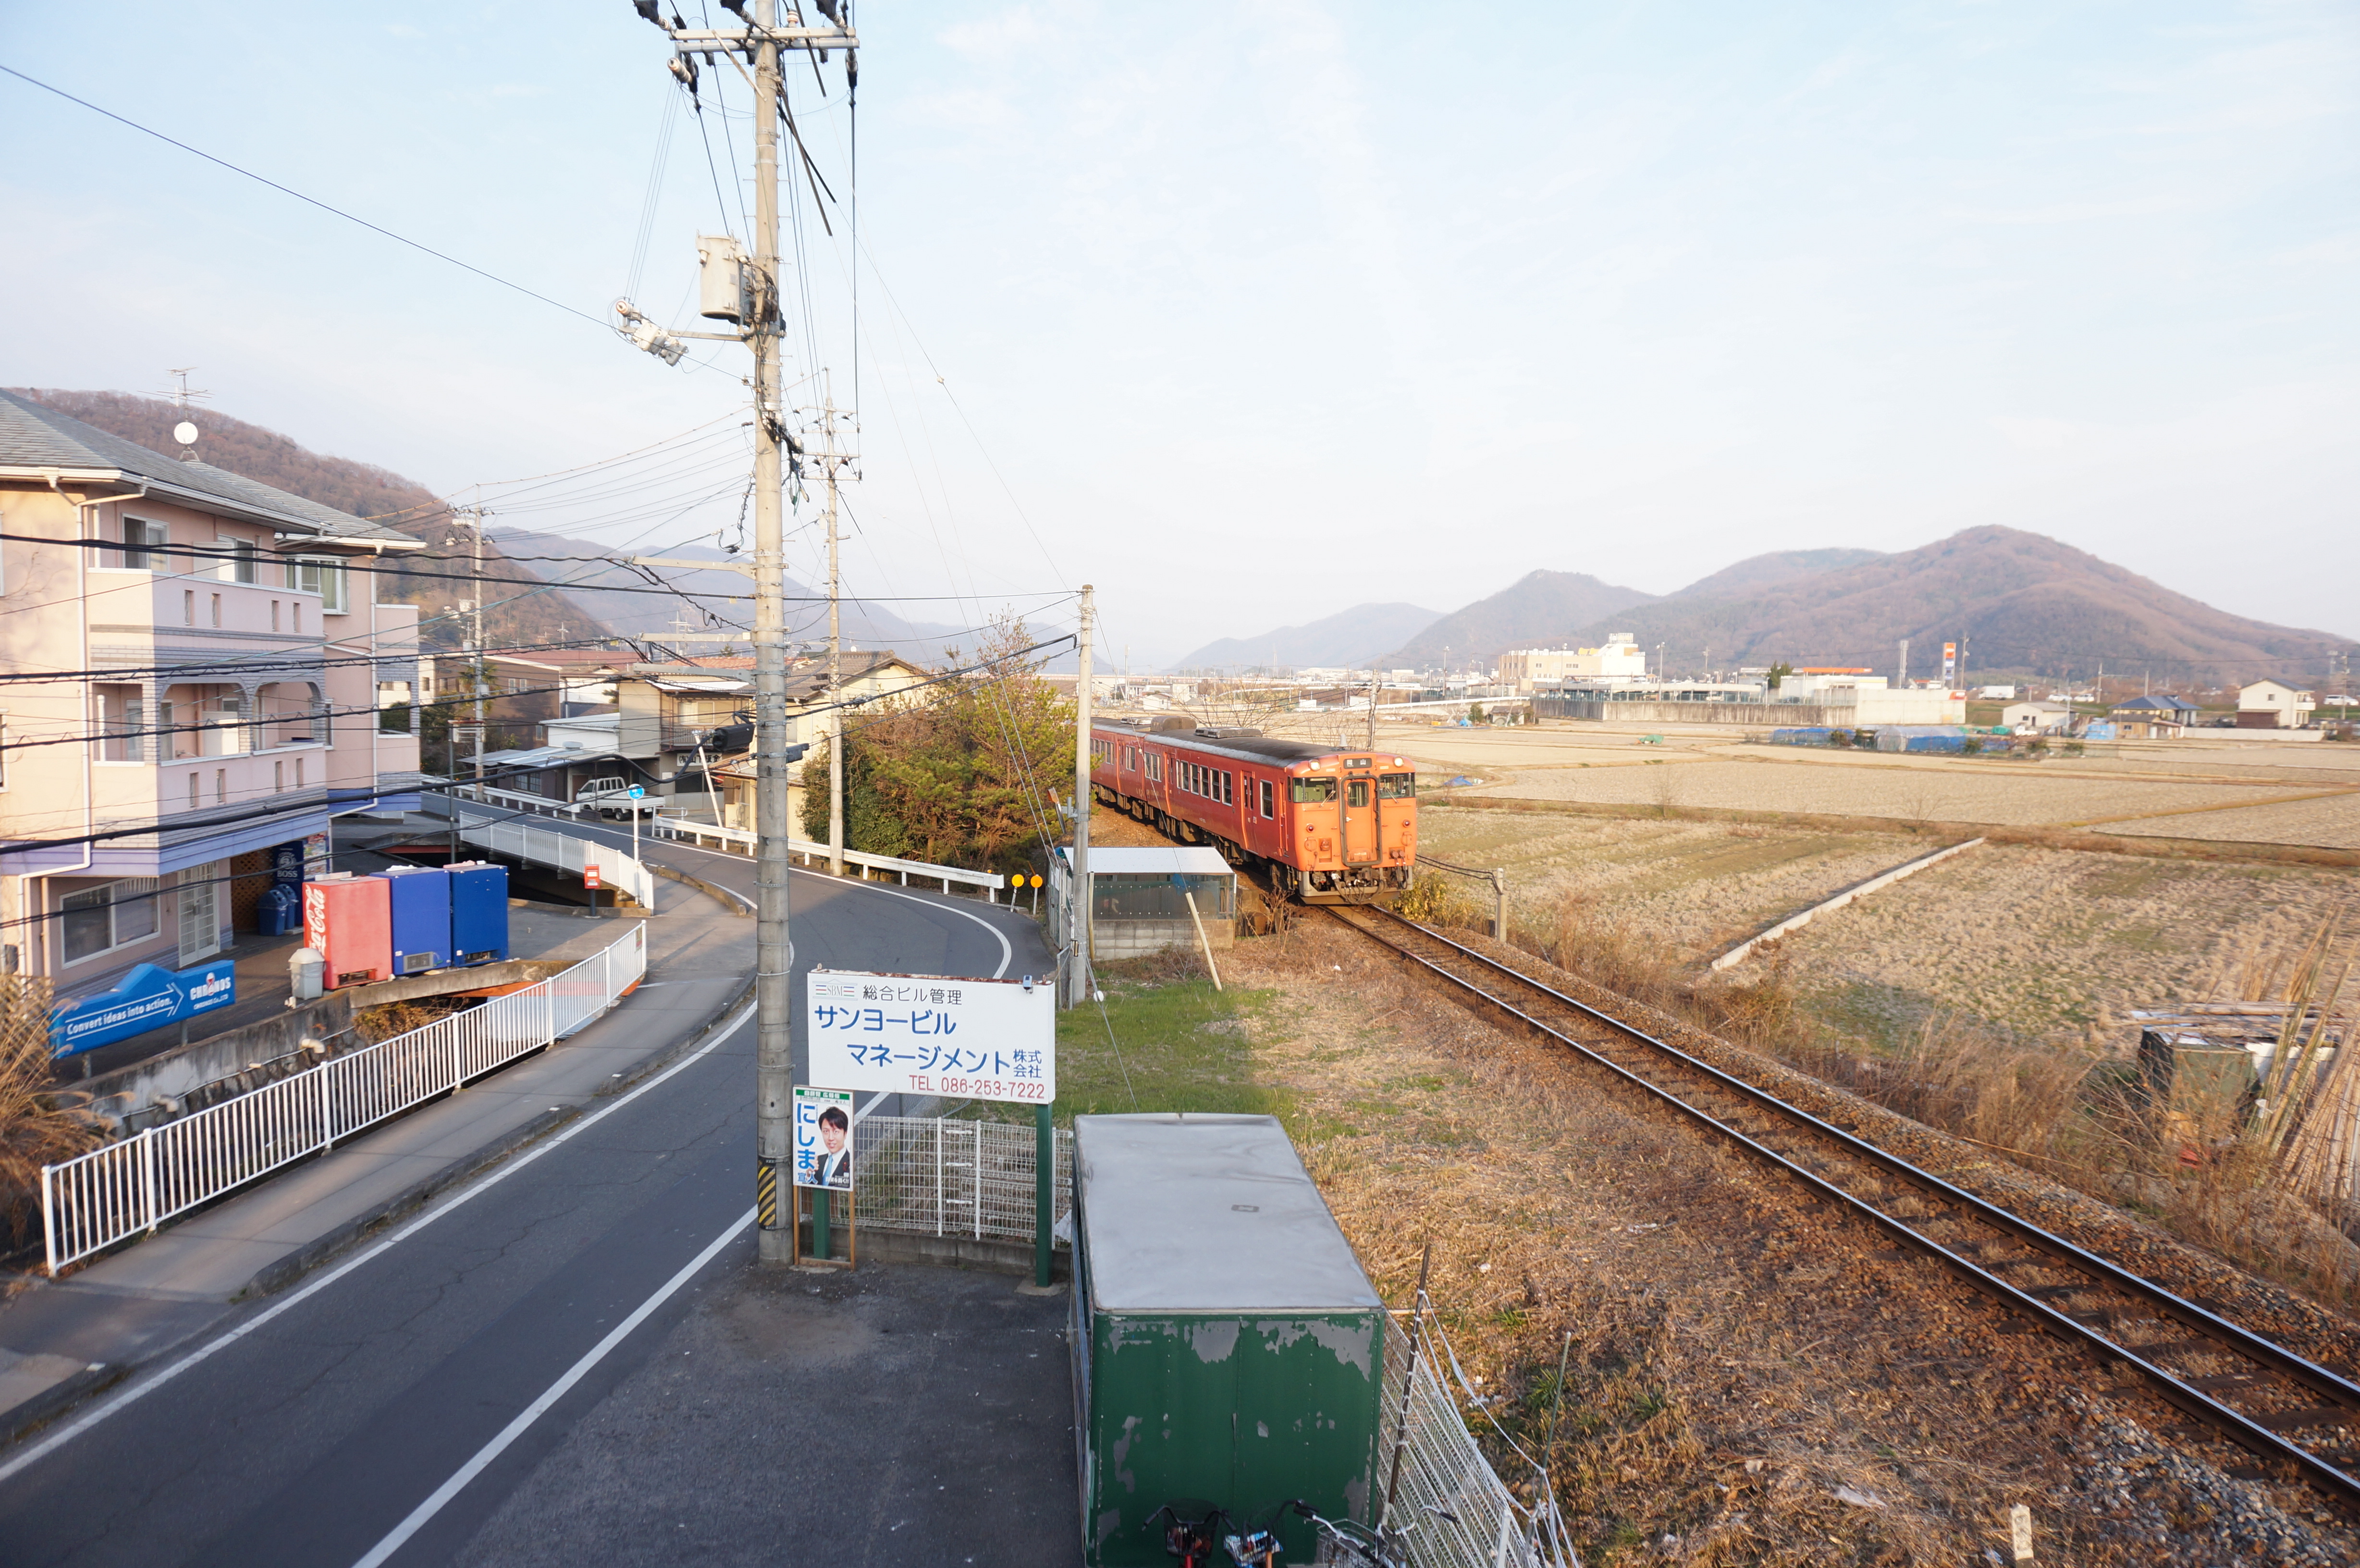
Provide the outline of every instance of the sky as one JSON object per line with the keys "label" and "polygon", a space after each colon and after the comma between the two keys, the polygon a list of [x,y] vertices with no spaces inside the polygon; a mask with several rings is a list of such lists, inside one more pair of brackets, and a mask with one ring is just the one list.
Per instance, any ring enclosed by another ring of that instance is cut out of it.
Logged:
{"label": "sky", "polygon": [[[815,174],[792,191],[792,401],[856,407],[861,478],[847,490],[846,585],[916,619],[974,626],[1003,607],[1061,625],[1078,584],[1098,588],[1102,661],[1153,667],[1206,642],[1390,600],[1447,611],[1545,567],[1664,593],[1757,551],[1842,545],[1903,550],[1981,523],[2045,532],[2239,615],[2354,636],[2360,516],[2360,7],[2332,3],[1502,4],[872,4],[861,7],[857,175],[840,61],[790,73]],[[5,0],[0,62],[519,287],[472,273],[1,75],[5,384],[161,392],[182,365],[218,410],[500,509],[511,484],[704,431],[641,490],[519,518],[631,551],[734,538],[738,517],[743,349],[708,342],[671,369],[608,331],[617,296],[691,329],[697,234],[748,231],[751,95],[732,66],[705,69],[697,116],[629,3],[359,7],[120,4],[99,13]],[[791,517],[790,570],[818,568],[813,495]]]}

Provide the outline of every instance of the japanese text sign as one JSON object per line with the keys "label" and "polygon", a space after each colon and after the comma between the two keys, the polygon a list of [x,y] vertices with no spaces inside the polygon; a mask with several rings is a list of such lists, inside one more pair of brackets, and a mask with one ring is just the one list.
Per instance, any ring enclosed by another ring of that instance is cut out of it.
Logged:
{"label": "japanese text sign", "polygon": [[810,1079],[853,1089],[1036,1104],[1054,1100],[1054,986],[1047,980],[1026,982],[814,970],[806,979]]}
{"label": "japanese text sign", "polygon": [[799,1187],[814,1187],[850,1192],[853,1188],[852,1123],[854,1094],[844,1090],[797,1086],[792,1089],[793,1129],[793,1184]]}

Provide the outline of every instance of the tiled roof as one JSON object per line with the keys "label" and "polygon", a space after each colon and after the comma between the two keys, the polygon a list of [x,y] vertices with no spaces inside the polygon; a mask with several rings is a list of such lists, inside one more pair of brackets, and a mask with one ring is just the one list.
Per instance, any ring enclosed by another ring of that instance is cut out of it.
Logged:
{"label": "tiled roof", "polygon": [[13,393],[0,390],[0,468],[115,473],[148,484],[152,491],[176,491],[191,496],[192,504],[217,501],[289,531],[372,543],[416,545],[408,535],[197,461],[181,459],[153,451]]}

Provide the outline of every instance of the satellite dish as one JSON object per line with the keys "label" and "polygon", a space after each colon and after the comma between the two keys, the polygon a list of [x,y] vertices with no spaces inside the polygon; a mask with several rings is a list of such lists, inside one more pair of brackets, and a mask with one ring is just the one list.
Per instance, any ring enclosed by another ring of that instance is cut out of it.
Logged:
{"label": "satellite dish", "polygon": [[172,432],[175,441],[183,445],[193,445],[199,438],[198,429],[191,422],[184,420],[176,425]]}

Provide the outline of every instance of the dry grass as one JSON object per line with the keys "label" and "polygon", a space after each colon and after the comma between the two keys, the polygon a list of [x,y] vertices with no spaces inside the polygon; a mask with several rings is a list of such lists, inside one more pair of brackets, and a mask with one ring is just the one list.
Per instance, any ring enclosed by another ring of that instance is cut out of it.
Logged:
{"label": "dry grass", "polygon": [[[1563,1410],[1551,1459],[1562,1506],[1582,1534],[1583,1561],[1777,1564],[1966,1563],[2004,1543],[2006,1507],[2034,1505],[2056,1562],[2109,1564],[2152,1561],[2102,1541],[2106,1520],[2061,1513],[2084,1440],[2081,1418],[2043,1390],[2103,1381],[2044,1336],[2007,1336],[1999,1319],[1918,1265],[1876,1257],[1877,1238],[1814,1213],[1794,1191],[1683,1126],[1616,1101],[1533,1042],[1502,1033],[1401,977],[1360,942],[1323,923],[1306,923],[1284,953],[1273,942],[1243,943],[1230,961],[1241,980],[1276,994],[1254,1030],[1257,1064],[1291,1099],[1290,1127],[1344,1229],[1389,1300],[1404,1301],[1428,1237],[1437,1245],[1433,1293],[1445,1327],[1498,1421],[1529,1448],[1541,1444],[1557,1399],[1558,1357],[1571,1341]],[[1876,1499],[1874,1508],[1839,1500],[1840,1487]]]}
{"label": "dry grass", "polygon": [[72,1096],[53,1087],[49,1021],[51,993],[46,977],[0,975],[0,1217],[5,1217],[12,1250],[24,1247],[40,1228],[40,1167],[80,1154],[101,1141],[94,1125],[72,1101]]}

